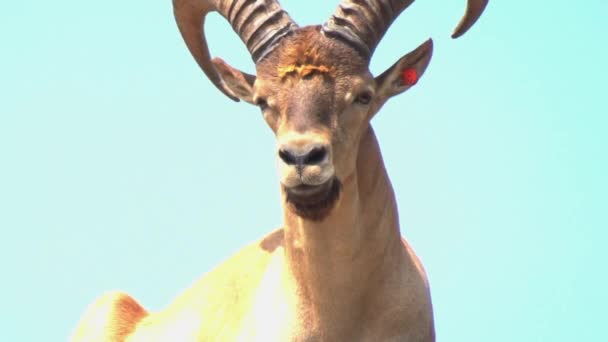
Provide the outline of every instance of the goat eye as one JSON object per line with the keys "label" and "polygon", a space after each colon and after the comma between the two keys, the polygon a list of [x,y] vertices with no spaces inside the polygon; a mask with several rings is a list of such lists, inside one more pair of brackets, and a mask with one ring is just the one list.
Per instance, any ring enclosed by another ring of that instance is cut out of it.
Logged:
{"label": "goat eye", "polygon": [[260,107],[261,110],[264,110],[268,108],[268,103],[266,99],[262,98],[258,98],[255,103],[256,103],[256,105]]}
{"label": "goat eye", "polygon": [[371,102],[372,98],[372,97],[371,93],[367,92],[365,92],[360,94],[355,98],[354,102],[358,104],[365,105],[369,104]]}

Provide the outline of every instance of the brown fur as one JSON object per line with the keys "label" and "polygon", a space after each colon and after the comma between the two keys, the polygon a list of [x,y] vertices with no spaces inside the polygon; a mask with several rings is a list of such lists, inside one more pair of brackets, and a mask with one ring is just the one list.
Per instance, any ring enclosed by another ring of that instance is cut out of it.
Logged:
{"label": "brown fur", "polygon": [[309,30],[305,30],[294,37],[292,43],[284,45],[287,46],[280,50],[279,61],[277,67],[277,73],[279,78],[283,78],[288,75],[296,75],[300,77],[306,77],[313,73],[322,73],[334,75],[335,71],[335,67],[330,65],[332,61],[325,51],[319,46],[317,37],[319,34],[319,29],[314,27]]}
{"label": "brown fur", "polygon": [[[395,199],[371,128],[363,135],[357,155],[357,172],[345,181],[342,199],[327,218],[321,222],[303,221],[290,210],[285,210],[285,226],[258,242],[245,248],[195,283],[163,311],[144,316],[142,310],[120,310],[121,302],[135,302],[131,298],[107,301],[103,299],[92,306],[94,315],[101,318],[103,330],[91,330],[90,314],[84,316],[73,341],[117,342],[272,341],[387,341],[434,342],[433,320],[428,285],[423,267],[406,241],[400,239]],[[133,332],[125,339],[127,330]]]}
{"label": "brown fur", "polygon": [[[284,164],[281,182],[320,184],[328,177],[339,179],[327,196],[314,202],[312,197],[295,204],[284,191],[283,226],[260,241],[243,249],[199,280],[162,311],[149,314],[128,295],[119,294],[103,297],[92,305],[77,328],[72,341],[102,342],[287,341],[377,341],[434,342],[433,314],[427,278],[422,265],[406,241],[401,239],[395,197],[369,120],[387,99],[408,89],[394,84],[404,67],[415,67],[421,76],[430,58],[430,42],[419,48],[417,54],[405,56],[380,78],[374,79],[367,68],[367,63],[353,49],[320,34],[317,26],[300,30],[282,41],[279,47],[257,65],[257,79],[218,61],[218,71],[234,94],[251,103],[265,97],[264,117],[280,143],[289,143],[293,146],[306,147],[312,143],[325,145],[328,152],[322,164],[304,167],[295,174],[293,165]],[[374,91],[372,101],[367,104],[356,103],[357,93]],[[287,83],[281,77],[282,66],[286,76],[293,75]],[[297,70],[310,70],[309,77]],[[333,72],[319,72],[326,67]]]}
{"label": "brown fur", "polygon": [[338,179],[333,179],[331,186],[326,193],[322,194],[322,198],[317,199],[313,202],[299,200],[298,197],[291,194],[289,190],[283,188],[285,195],[285,200],[287,207],[299,216],[305,219],[319,222],[325,219],[331,213],[339,199],[342,186]]}
{"label": "brown fur", "polygon": [[124,341],[133,331],[136,325],[148,314],[146,310],[127,294],[119,292],[110,292],[101,297],[89,307],[83,316],[77,330],[73,334],[72,339],[76,341]]}
{"label": "brown fur", "polygon": [[335,41],[322,35],[320,31],[320,26],[309,26],[303,28],[281,41],[279,47],[257,65],[259,76],[283,78],[288,75],[296,74],[301,77],[306,76],[313,72],[323,73],[335,77],[345,73],[359,73],[367,67],[367,61],[363,58],[353,49],[346,45],[341,44],[336,46]]}

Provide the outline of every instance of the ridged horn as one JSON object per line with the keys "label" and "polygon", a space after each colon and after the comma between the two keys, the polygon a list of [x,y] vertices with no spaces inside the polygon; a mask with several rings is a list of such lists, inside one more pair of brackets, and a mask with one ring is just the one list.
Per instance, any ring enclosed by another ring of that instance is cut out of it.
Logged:
{"label": "ridged horn", "polygon": [[282,38],[297,28],[296,24],[281,7],[277,0],[173,0],[174,14],[180,31],[190,51],[194,58],[214,85],[233,100],[238,100],[226,86],[212,64],[204,30],[204,23],[206,15],[213,10],[220,13],[229,23],[247,47],[253,60],[256,64],[270,52]]}
{"label": "ridged horn", "polygon": [[344,0],[338,7],[336,11],[322,27],[324,34],[344,41],[356,49],[365,57],[369,59],[380,41],[392,23],[414,0]]}
{"label": "ridged horn", "polygon": [[[327,35],[344,41],[356,49],[365,57],[370,58],[378,44],[392,23],[414,0],[344,0],[338,7],[336,11],[322,27],[323,32]],[[465,15],[454,32],[453,38],[456,38],[465,33],[477,20],[487,5],[488,0],[467,0],[467,9]]]}

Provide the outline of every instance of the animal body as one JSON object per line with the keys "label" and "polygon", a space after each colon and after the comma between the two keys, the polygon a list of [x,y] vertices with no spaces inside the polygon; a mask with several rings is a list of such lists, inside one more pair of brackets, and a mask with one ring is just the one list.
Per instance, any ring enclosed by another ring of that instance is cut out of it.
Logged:
{"label": "animal body", "polygon": [[[83,316],[72,337],[72,341],[124,341],[135,342],[176,341],[435,341],[429,284],[422,265],[407,242],[401,238],[395,198],[370,121],[388,99],[409,89],[424,72],[431,58],[433,42],[429,40],[400,59],[383,74],[374,78],[367,68],[375,48],[392,22],[414,0],[344,0],[326,24],[299,28],[275,0],[173,0],[174,11],[179,28],[191,53],[212,82],[228,97],[257,105],[277,140],[277,154],[283,203],[283,227],[242,250],[194,284],[163,311],[150,314],[126,293],[109,293],[94,302]],[[256,65],[256,75],[249,75],[230,66],[221,59],[211,59],[203,30],[204,18],[209,11],[217,11],[226,18],[247,46]],[[463,34],[481,14],[487,1],[469,0],[467,11],[454,36]]]}

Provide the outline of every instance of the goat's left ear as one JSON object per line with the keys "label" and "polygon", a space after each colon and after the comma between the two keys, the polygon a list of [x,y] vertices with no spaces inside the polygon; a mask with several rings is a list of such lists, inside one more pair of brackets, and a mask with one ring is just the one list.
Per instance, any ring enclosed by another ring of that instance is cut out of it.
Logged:
{"label": "goat's left ear", "polygon": [[253,87],[256,77],[253,75],[248,74],[230,66],[226,62],[219,58],[214,58],[212,62],[216,70],[224,83],[233,95],[237,98],[246,102],[253,104]]}
{"label": "goat's left ear", "polygon": [[391,67],[375,79],[377,85],[376,96],[376,111],[390,98],[404,92],[416,84],[425,71],[431,59],[433,48],[433,41],[430,39],[417,48],[400,59]]}

